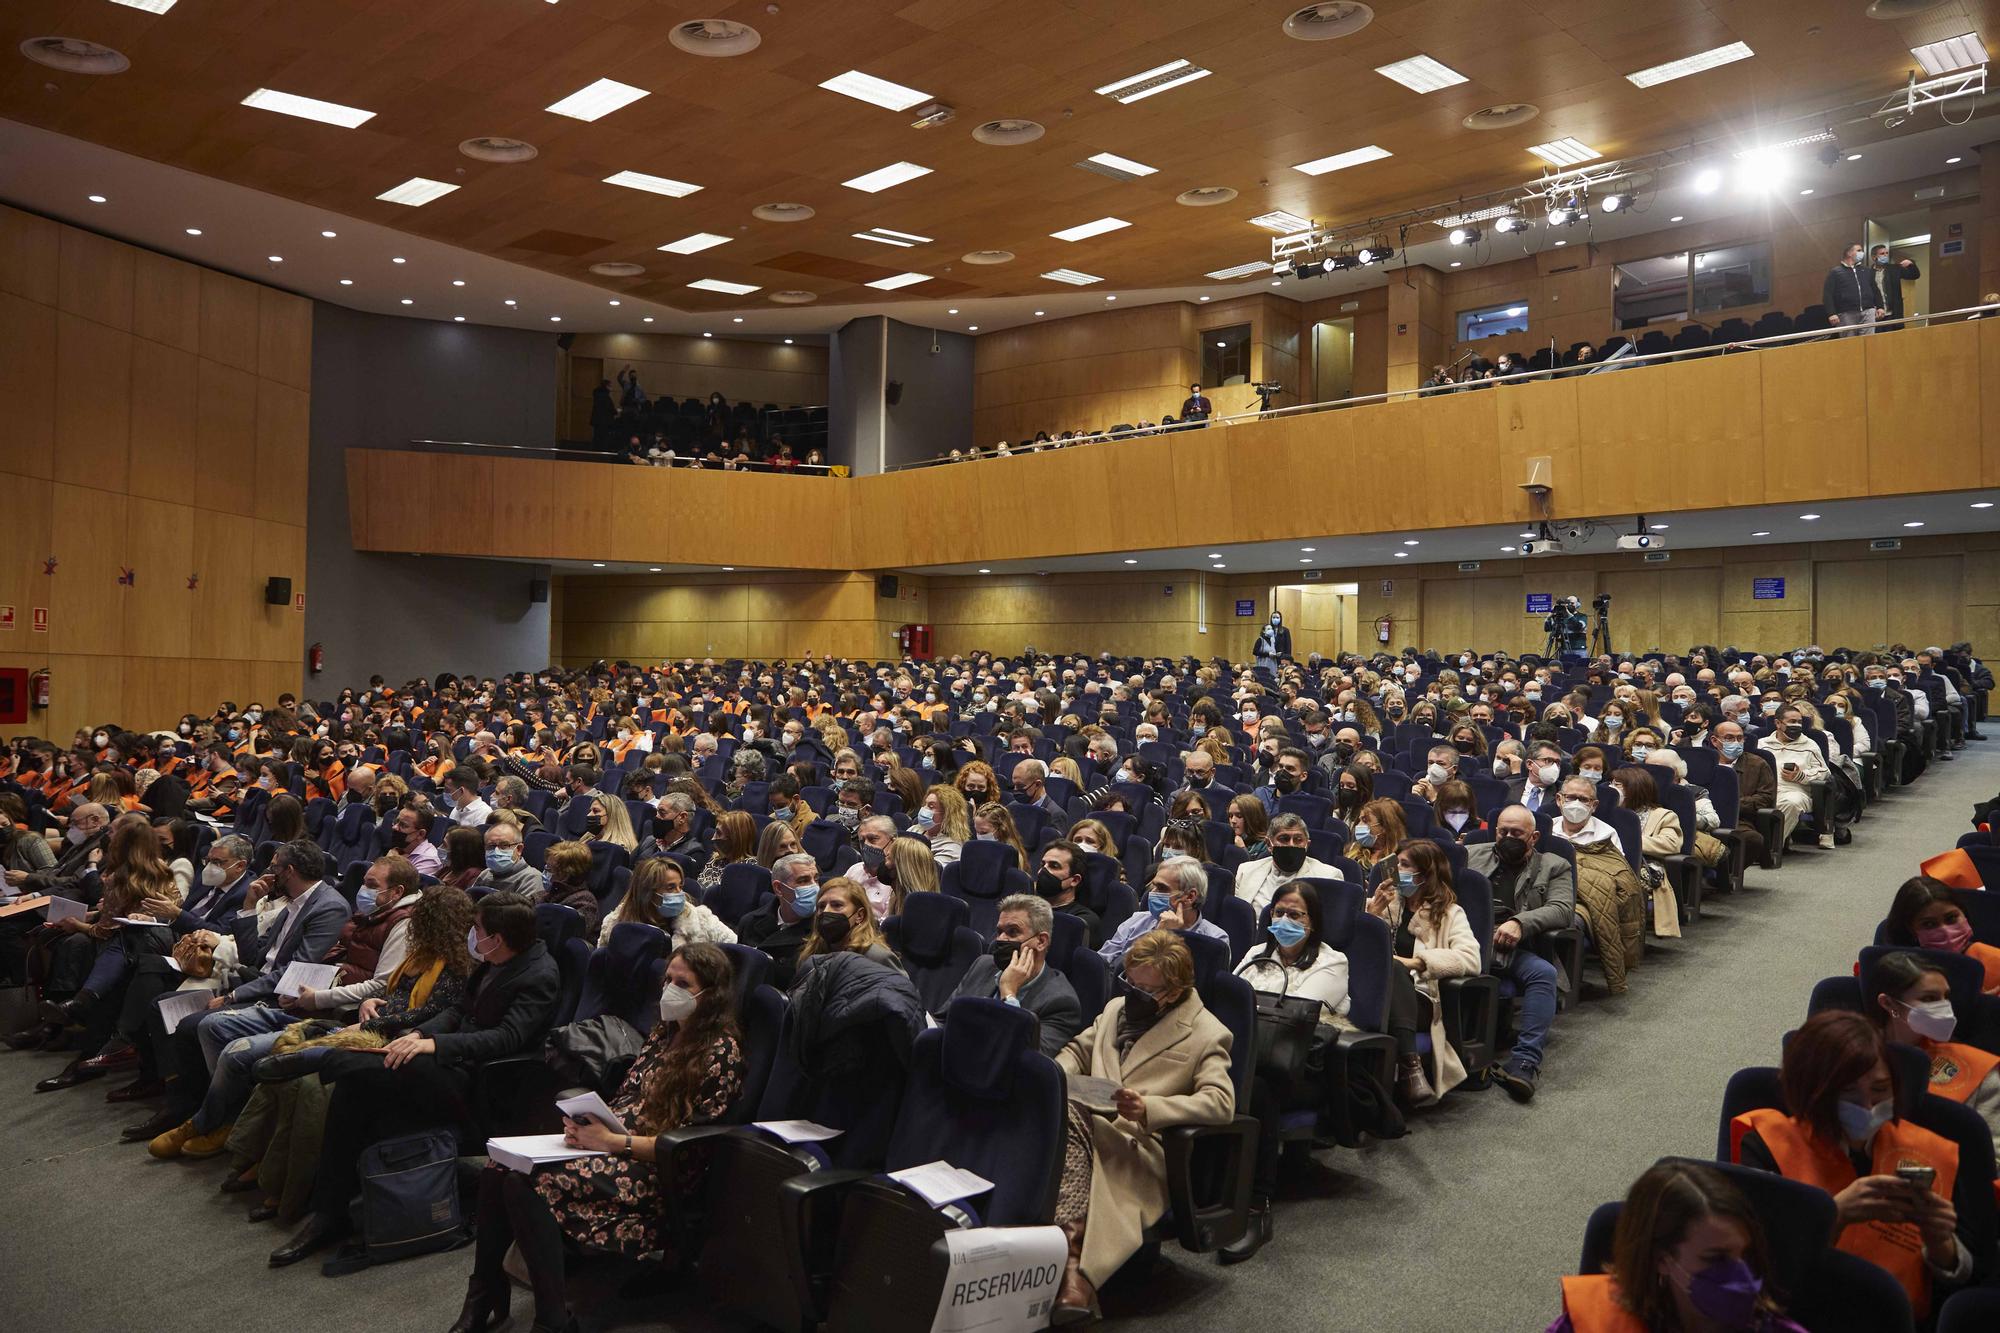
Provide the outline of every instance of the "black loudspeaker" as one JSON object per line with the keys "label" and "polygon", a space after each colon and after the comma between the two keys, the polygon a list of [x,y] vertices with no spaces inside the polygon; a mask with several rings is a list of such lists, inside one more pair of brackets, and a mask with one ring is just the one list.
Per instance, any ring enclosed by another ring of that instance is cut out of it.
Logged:
{"label": "black loudspeaker", "polygon": [[572,332],[566,332],[558,335],[558,345],[561,350],[570,350],[575,340],[576,335]]}
{"label": "black loudspeaker", "polygon": [[530,583],[530,603],[545,603],[549,601],[550,589],[550,582],[545,579],[532,579]]}
{"label": "black loudspeaker", "polygon": [[893,574],[878,575],[877,588],[878,598],[893,600],[898,596],[899,584],[897,576]]}
{"label": "black loudspeaker", "polygon": [[292,600],[292,580],[286,577],[273,576],[266,579],[265,600],[268,605],[282,606],[289,605]]}
{"label": "black loudspeaker", "polygon": [[898,404],[902,395],[904,386],[902,382],[891,380],[885,384],[884,396],[886,404],[892,407]]}

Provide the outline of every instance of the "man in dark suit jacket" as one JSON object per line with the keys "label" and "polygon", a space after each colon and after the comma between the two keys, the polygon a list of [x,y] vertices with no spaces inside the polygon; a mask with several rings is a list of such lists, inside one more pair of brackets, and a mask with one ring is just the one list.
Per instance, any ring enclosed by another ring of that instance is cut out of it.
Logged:
{"label": "man in dark suit jacket", "polygon": [[379,1052],[338,1052],[319,1066],[323,1080],[334,1085],[312,1197],[313,1212],[298,1232],[268,1258],[272,1268],[296,1263],[349,1230],[349,1202],[359,1186],[359,1158],[370,1144],[445,1124],[465,1124],[470,1118],[468,1099],[475,1070],[485,1063],[525,1052],[538,1052],[555,1018],[560,989],[559,967],[537,935],[533,906],[521,895],[502,892],[480,900],[472,944],[477,965],[459,1002],[396,1038]]}
{"label": "man in dark suit jacket", "polygon": [[1746,860],[1768,865],[1766,841],[1750,816],[1756,811],[1775,808],[1777,790],[1776,777],[1768,761],[1748,747],[1744,730],[1736,721],[1720,721],[1710,729],[1710,740],[1718,755],[1718,764],[1735,770],[1738,780],[1739,802],[1738,839],[1744,844]]}
{"label": "man in dark suit jacket", "polygon": [[1506,805],[1524,805],[1532,813],[1545,810],[1551,818],[1555,816],[1562,781],[1568,776],[1567,758],[1559,745],[1548,741],[1539,741],[1529,747],[1527,761],[1520,772],[1507,780]]}
{"label": "man in dark suit jacket", "polygon": [[952,997],[996,998],[1034,1014],[1039,1024],[1039,1045],[1043,1054],[1052,1058],[1084,1027],[1079,999],[1066,976],[1048,965],[1046,957],[1053,934],[1053,912],[1046,900],[1036,895],[1012,895],[999,904],[993,951],[973,962]]}

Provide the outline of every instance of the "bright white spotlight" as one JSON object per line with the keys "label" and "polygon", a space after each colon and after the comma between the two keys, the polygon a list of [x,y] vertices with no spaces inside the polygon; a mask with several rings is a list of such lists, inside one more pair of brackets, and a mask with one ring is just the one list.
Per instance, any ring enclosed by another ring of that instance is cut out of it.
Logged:
{"label": "bright white spotlight", "polygon": [[1693,178],[1692,185],[1696,192],[1704,194],[1712,193],[1719,188],[1722,178],[1720,171],[1711,166],[1698,171]]}

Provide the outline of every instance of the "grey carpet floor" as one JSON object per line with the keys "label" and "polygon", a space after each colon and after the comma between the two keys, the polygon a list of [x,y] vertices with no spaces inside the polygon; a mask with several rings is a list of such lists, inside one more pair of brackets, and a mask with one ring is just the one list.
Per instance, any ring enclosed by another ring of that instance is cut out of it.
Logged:
{"label": "grey carpet floor", "polygon": [[[1711,1155],[1722,1084],[1737,1067],[1775,1061],[1779,1034],[1801,1021],[1812,983],[1849,967],[1900,883],[1924,856],[1954,843],[1974,802],[2000,790],[2000,742],[1975,743],[1912,787],[1878,802],[1839,852],[1797,849],[1778,873],[1754,871],[1744,894],[1714,900],[1684,939],[1651,947],[1625,998],[1591,1001],[1558,1017],[1539,1096],[1524,1108],[1495,1091],[1458,1095],[1416,1120],[1407,1139],[1357,1152],[1323,1151],[1280,1201],[1274,1243],[1253,1263],[1228,1270],[1170,1249],[1158,1272],[1115,1283],[1105,1300],[1114,1321],[1167,1333],[1209,1333],[1309,1311],[1313,1325],[1329,1329],[1540,1330],[1558,1309],[1556,1277],[1574,1268],[1585,1218],[1662,1154]],[[262,1333],[295,1324],[314,1333],[402,1333],[446,1328],[456,1313],[471,1255],[463,1250],[328,1281],[310,1264],[270,1273],[264,1256],[284,1238],[274,1227],[245,1225],[242,1197],[219,1195],[220,1163],[158,1163],[117,1140],[117,1128],[142,1116],[102,1102],[103,1084],[37,1097],[30,1084],[61,1066],[55,1055],[0,1053],[0,1326],[29,1333],[92,1333],[125,1327],[163,1333]],[[681,1297],[602,1306],[616,1328],[732,1329]],[[526,1332],[525,1302],[517,1296],[514,1328]],[[603,1275],[583,1274],[578,1284],[600,1292]]]}

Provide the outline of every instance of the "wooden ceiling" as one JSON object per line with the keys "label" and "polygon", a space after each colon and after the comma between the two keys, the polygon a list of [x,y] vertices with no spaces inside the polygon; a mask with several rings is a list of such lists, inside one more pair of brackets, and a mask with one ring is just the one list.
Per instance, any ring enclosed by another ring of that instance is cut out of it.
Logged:
{"label": "wooden ceiling", "polygon": [[[823,301],[877,303],[1067,291],[1037,275],[1061,266],[1100,275],[1109,291],[1199,281],[1202,273],[1268,256],[1269,235],[1246,220],[1276,207],[1325,221],[1351,221],[1531,179],[1540,167],[1527,145],[1572,135],[1610,156],[1632,155],[1889,92],[1913,65],[1908,46],[1973,30],[1993,40],[1990,0],[1949,0],[1912,20],[1870,21],[1864,0],[1373,0],[1375,22],[1347,39],[1301,43],[1280,30],[1294,0],[787,0],[784,4],[621,0],[184,0],[163,16],[100,0],[12,0],[0,13],[8,50],[40,34],[90,38],[129,55],[130,71],[103,79],[55,72],[12,54],[0,66],[0,116],[685,310],[741,309],[784,287],[813,290]],[[918,131],[900,114],[817,88],[850,67],[923,90],[958,109],[955,123]],[[699,59],[668,43],[675,23],[719,16],[756,26],[763,45],[736,59]],[[369,109],[377,116],[351,131],[239,106],[259,85]],[[1180,57],[1213,70],[1212,76],[1127,106],[1091,89]],[[1645,91],[1625,74],[1741,39],[1756,58]],[[606,76],[652,94],[591,124],[545,112],[546,105]],[[1422,52],[1465,74],[1470,82],[1421,96],[1372,71]],[[479,135],[521,137],[541,149],[532,163],[494,166],[460,156],[458,142]],[[1029,117],[1049,127],[1041,141],[1006,149],[976,143],[971,128],[994,117]],[[1464,115],[1500,102],[1534,102],[1541,116],[1509,131],[1469,132]],[[376,201],[375,195],[419,174],[464,187],[420,209]],[[680,200],[602,184],[622,169],[668,176],[705,187]],[[1292,165],[1370,143],[1395,156],[1313,179]],[[841,181],[903,159],[933,173],[870,196]],[[1073,165],[1106,151],[1161,168],[1141,180],[1116,182]],[[811,204],[818,216],[797,225],[753,220],[752,206],[781,199]],[[1048,233],[1109,215],[1131,227],[1072,245]],[[1208,184],[1234,186],[1240,197],[1216,208],[1181,207],[1175,194]],[[701,230],[735,239],[692,257],[657,252],[656,247]],[[873,226],[937,238],[907,251],[851,238]],[[886,293],[860,284],[907,268],[934,280]],[[618,259],[647,266],[639,279],[593,278],[589,265]],[[748,298],[687,289],[696,277],[761,286]],[[1012,249],[1015,262],[983,268],[959,261],[971,249]]]}

